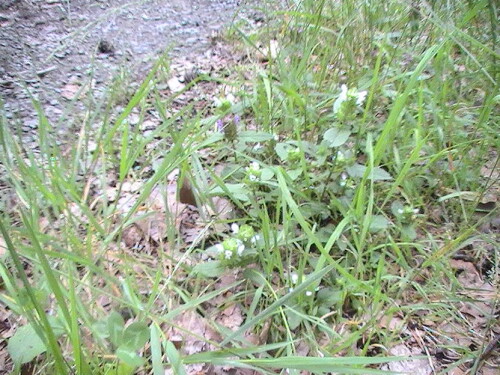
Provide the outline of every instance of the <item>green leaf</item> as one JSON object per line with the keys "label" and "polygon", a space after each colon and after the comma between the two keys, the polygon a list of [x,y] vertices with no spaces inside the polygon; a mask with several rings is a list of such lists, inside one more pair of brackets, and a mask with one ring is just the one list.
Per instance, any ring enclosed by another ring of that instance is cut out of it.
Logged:
{"label": "green leaf", "polygon": [[123,345],[135,350],[138,350],[142,348],[148,340],[149,336],[149,331],[148,327],[145,323],[141,322],[134,322],[125,328],[123,332]]}
{"label": "green leaf", "polygon": [[113,311],[109,316],[107,320],[107,327],[109,335],[111,341],[115,346],[119,346],[122,342],[123,333],[124,325],[124,319],[120,314],[115,311]]}
{"label": "green leaf", "polygon": [[328,130],[327,130],[324,135],[324,140],[329,147],[338,147],[342,145],[347,142],[348,139],[351,134],[351,132],[344,129],[332,128]]}
{"label": "green leaf", "polygon": [[404,205],[399,201],[393,201],[391,205],[391,210],[394,216],[397,217],[401,216],[402,211],[403,213]]}
{"label": "green leaf", "polygon": [[273,178],[274,176],[274,171],[270,168],[263,168],[261,172],[261,177],[260,175],[261,181],[267,181]]}
{"label": "green leaf", "polygon": [[269,133],[265,132],[253,131],[242,131],[238,133],[238,138],[240,141],[247,142],[262,142],[266,141],[271,140],[273,139],[273,135]]}
{"label": "green leaf", "polygon": [[109,338],[108,325],[106,320],[102,320],[95,322],[92,326],[93,330],[93,334],[94,334],[103,339]]}
{"label": "green leaf", "polygon": [[[33,359],[40,354],[44,353],[47,349],[43,341],[36,333],[31,324],[27,324],[18,328],[13,336],[9,340],[7,349],[14,363],[18,365],[30,362]],[[54,316],[47,316],[47,319],[56,338],[60,337],[65,331],[64,326],[58,318]]]}
{"label": "green leaf", "polygon": [[206,262],[199,263],[192,269],[193,273],[202,275],[202,276],[210,278],[213,277],[217,277],[221,276],[224,272],[224,268],[220,266],[220,261],[210,261]]}
{"label": "green leaf", "polygon": [[373,215],[372,218],[369,229],[372,232],[378,232],[382,230],[386,229],[389,227],[390,223],[384,216],[380,215]]}
{"label": "green leaf", "polygon": [[[394,179],[389,173],[383,169],[379,167],[374,167],[372,171],[368,177],[369,180],[373,178],[373,181],[390,180]],[[366,166],[357,163],[353,165],[346,168],[348,173],[352,177],[357,177],[362,178],[367,168]]]}
{"label": "green leaf", "polygon": [[413,240],[417,237],[417,233],[413,225],[406,225],[401,227],[401,233],[407,237],[408,237],[409,240]]}
{"label": "green leaf", "polygon": [[239,183],[233,184],[229,183],[224,185],[225,190],[219,186],[214,187],[210,192],[209,195],[219,196],[226,195],[232,198],[237,199],[243,201],[249,201],[248,194],[248,189],[245,184]]}
{"label": "green leaf", "polygon": [[166,344],[166,353],[170,363],[174,374],[177,375],[186,375],[186,372],[184,367],[180,356],[174,345],[169,340]]}
{"label": "green leaf", "polygon": [[287,173],[291,180],[294,181],[302,174],[302,169],[300,168],[296,169],[287,171]]}
{"label": "green leaf", "polygon": [[163,366],[162,359],[162,354],[160,334],[160,330],[156,324],[152,323],[150,327],[151,359],[152,369],[153,371],[153,375],[165,375],[165,370]]}
{"label": "green leaf", "polygon": [[136,368],[142,365],[143,365],[144,361],[143,358],[138,355],[133,349],[123,345],[124,346],[119,346],[116,351],[116,356],[122,361],[129,366]]}
{"label": "green leaf", "polygon": [[277,143],[275,147],[275,151],[279,158],[283,161],[287,161],[288,157],[288,151],[292,146],[286,143]]}
{"label": "green leaf", "polygon": [[30,362],[36,357],[46,351],[46,347],[44,343],[36,333],[30,323],[26,325],[18,328],[13,336],[8,341],[7,349],[14,363],[18,365]]}
{"label": "green leaf", "polygon": [[[295,307],[295,309],[287,309],[285,313],[286,314],[287,320],[288,325],[291,330],[295,330],[302,322],[304,320],[303,315],[304,313],[302,309],[300,308]],[[297,312],[297,311],[301,313],[302,313],[302,315],[298,313]]]}
{"label": "green leaf", "polygon": [[343,301],[343,294],[341,290],[334,289],[329,287],[319,290],[316,296],[318,303],[326,307],[330,307],[334,306]]}

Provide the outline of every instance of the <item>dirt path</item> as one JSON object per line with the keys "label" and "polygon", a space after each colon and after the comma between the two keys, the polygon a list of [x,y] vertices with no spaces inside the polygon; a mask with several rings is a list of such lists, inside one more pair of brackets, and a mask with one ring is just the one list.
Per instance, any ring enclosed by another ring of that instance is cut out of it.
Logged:
{"label": "dirt path", "polygon": [[241,1],[233,0],[144,0],[140,1],[120,0],[0,0],[0,95],[8,118],[21,120],[23,131],[35,128],[37,123],[27,90],[40,100],[49,119],[55,120],[59,118],[67,101],[65,91],[72,82],[85,81],[93,73],[97,92],[104,89],[106,82],[124,66],[137,81],[148,71],[157,56],[171,46],[171,56],[186,56],[200,54],[210,48],[210,37],[228,23],[239,8]]}

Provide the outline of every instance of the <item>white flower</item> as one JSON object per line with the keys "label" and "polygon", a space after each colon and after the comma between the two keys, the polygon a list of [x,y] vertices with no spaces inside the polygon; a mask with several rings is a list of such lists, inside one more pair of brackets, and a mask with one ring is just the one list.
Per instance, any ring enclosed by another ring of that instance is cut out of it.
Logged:
{"label": "white flower", "polygon": [[237,251],[238,256],[241,256],[243,252],[245,249],[245,247],[242,241],[241,240],[237,240],[238,244]]}
{"label": "white flower", "polygon": [[341,87],[341,94],[339,96],[338,100],[343,101],[347,100],[348,94],[348,88],[346,84],[342,84]]}
{"label": "white flower", "polygon": [[217,252],[217,253],[221,254],[224,250],[224,248],[222,244],[220,243],[219,243],[214,246]]}
{"label": "white flower", "polygon": [[239,231],[239,225],[235,223],[231,224],[231,231],[235,234],[237,234]]}
{"label": "white flower", "polygon": [[367,91],[361,91],[357,93],[357,96],[356,103],[358,106],[362,105],[365,100],[367,96]]}
{"label": "white flower", "polygon": [[259,239],[260,241],[260,235],[256,234],[257,235],[252,236],[250,240],[250,242],[253,244],[251,245],[255,245],[256,244]]}
{"label": "white flower", "polygon": [[257,171],[261,168],[260,167],[259,163],[258,163],[254,161],[254,162],[251,163],[251,169],[255,170],[253,171]]}
{"label": "white flower", "polygon": [[335,115],[336,114],[339,112],[342,105],[347,99],[348,97],[348,89],[347,85],[343,84],[341,87],[341,92],[339,96],[334,103],[333,107],[333,111]]}
{"label": "white flower", "polygon": [[225,250],[224,253],[225,258],[229,260],[229,258],[230,260],[233,254],[230,250]]}
{"label": "white flower", "polygon": [[254,182],[257,181],[257,177],[255,175],[251,174],[249,176],[250,181]]}
{"label": "white flower", "polygon": [[404,210],[400,208],[397,210],[398,214],[403,214],[404,212]]}
{"label": "white flower", "polygon": [[313,295],[313,292],[311,291],[306,291],[305,294],[308,298],[309,297]]}
{"label": "white flower", "polygon": [[290,275],[290,278],[293,285],[297,284],[298,280],[298,274],[294,272]]}
{"label": "white flower", "polygon": [[263,148],[262,144],[260,143],[258,143],[254,145],[253,150],[256,151],[257,151]]}

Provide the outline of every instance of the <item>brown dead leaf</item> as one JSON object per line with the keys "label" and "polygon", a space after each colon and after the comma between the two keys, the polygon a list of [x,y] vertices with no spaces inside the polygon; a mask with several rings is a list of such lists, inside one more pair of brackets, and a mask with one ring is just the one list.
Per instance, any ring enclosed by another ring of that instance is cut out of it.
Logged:
{"label": "brown dead leaf", "polygon": [[127,214],[133,207],[135,204],[137,200],[138,196],[134,193],[130,193],[122,192],[122,193],[118,200],[117,206],[117,210],[123,215]]}
{"label": "brown dead leaf", "polygon": [[184,354],[188,355],[207,350],[213,350],[216,348],[208,341],[219,342],[221,339],[220,335],[207,323],[206,319],[201,316],[197,313],[193,311],[186,311],[186,312],[177,316],[174,320],[175,326],[169,327],[165,333],[168,339],[176,344]]}
{"label": "brown dead leaf", "polygon": [[244,320],[241,309],[238,305],[234,304],[221,311],[215,320],[218,323],[233,331],[235,331],[240,327]]}
{"label": "brown dead leaf", "polygon": [[132,224],[123,230],[122,237],[123,242],[125,243],[127,247],[131,248],[135,248],[143,241],[145,237],[144,233],[140,227],[136,224]]}
{"label": "brown dead leaf", "polygon": [[147,241],[152,240],[157,243],[160,243],[166,236],[166,232],[167,226],[165,220],[165,215],[158,213],[154,213],[156,214],[146,215],[141,219],[135,222],[135,223],[142,231],[145,235],[145,238]]}
{"label": "brown dead leaf", "polygon": [[498,367],[496,367],[484,366],[482,369],[482,375],[498,375],[499,371]]}
{"label": "brown dead leaf", "polygon": [[448,375],[466,375],[466,372],[461,369],[458,367],[455,368],[448,372]]}
{"label": "brown dead leaf", "polygon": [[[397,361],[391,362],[383,366],[382,365],[382,369],[392,371],[398,373],[403,373],[415,375],[430,375],[433,371],[427,360],[423,359],[408,359],[410,360]],[[409,357],[419,353],[414,353],[406,346],[401,344],[394,347],[389,350],[389,353],[394,356],[402,356]]]}
{"label": "brown dead leaf", "polygon": [[450,264],[451,268],[458,271],[461,271],[457,278],[461,285],[467,288],[477,288],[484,284],[480,274],[479,273],[476,268],[472,263],[461,260],[455,259],[451,259]]}
{"label": "brown dead leaf", "polygon": [[404,325],[404,321],[400,318],[395,316],[383,316],[379,323],[380,327],[388,329],[390,331],[400,331]]}

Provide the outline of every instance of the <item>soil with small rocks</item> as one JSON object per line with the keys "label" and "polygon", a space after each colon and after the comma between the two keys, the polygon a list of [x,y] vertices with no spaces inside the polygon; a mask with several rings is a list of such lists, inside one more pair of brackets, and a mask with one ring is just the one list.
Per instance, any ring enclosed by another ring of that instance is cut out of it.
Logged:
{"label": "soil with small rocks", "polygon": [[157,58],[166,51],[173,58],[201,55],[209,49],[215,35],[232,21],[236,13],[249,8],[254,1],[220,0],[144,0],[140,1],[114,0],[0,0],[0,96],[5,114],[10,124],[20,125],[25,133],[37,128],[38,120],[32,102],[32,97],[38,100],[50,121],[55,122],[68,115],[63,111],[75,97],[75,93],[85,82],[92,81],[92,91],[98,95],[105,92],[111,78],[125,72],[134,80],[138,82],[145,76]]}

